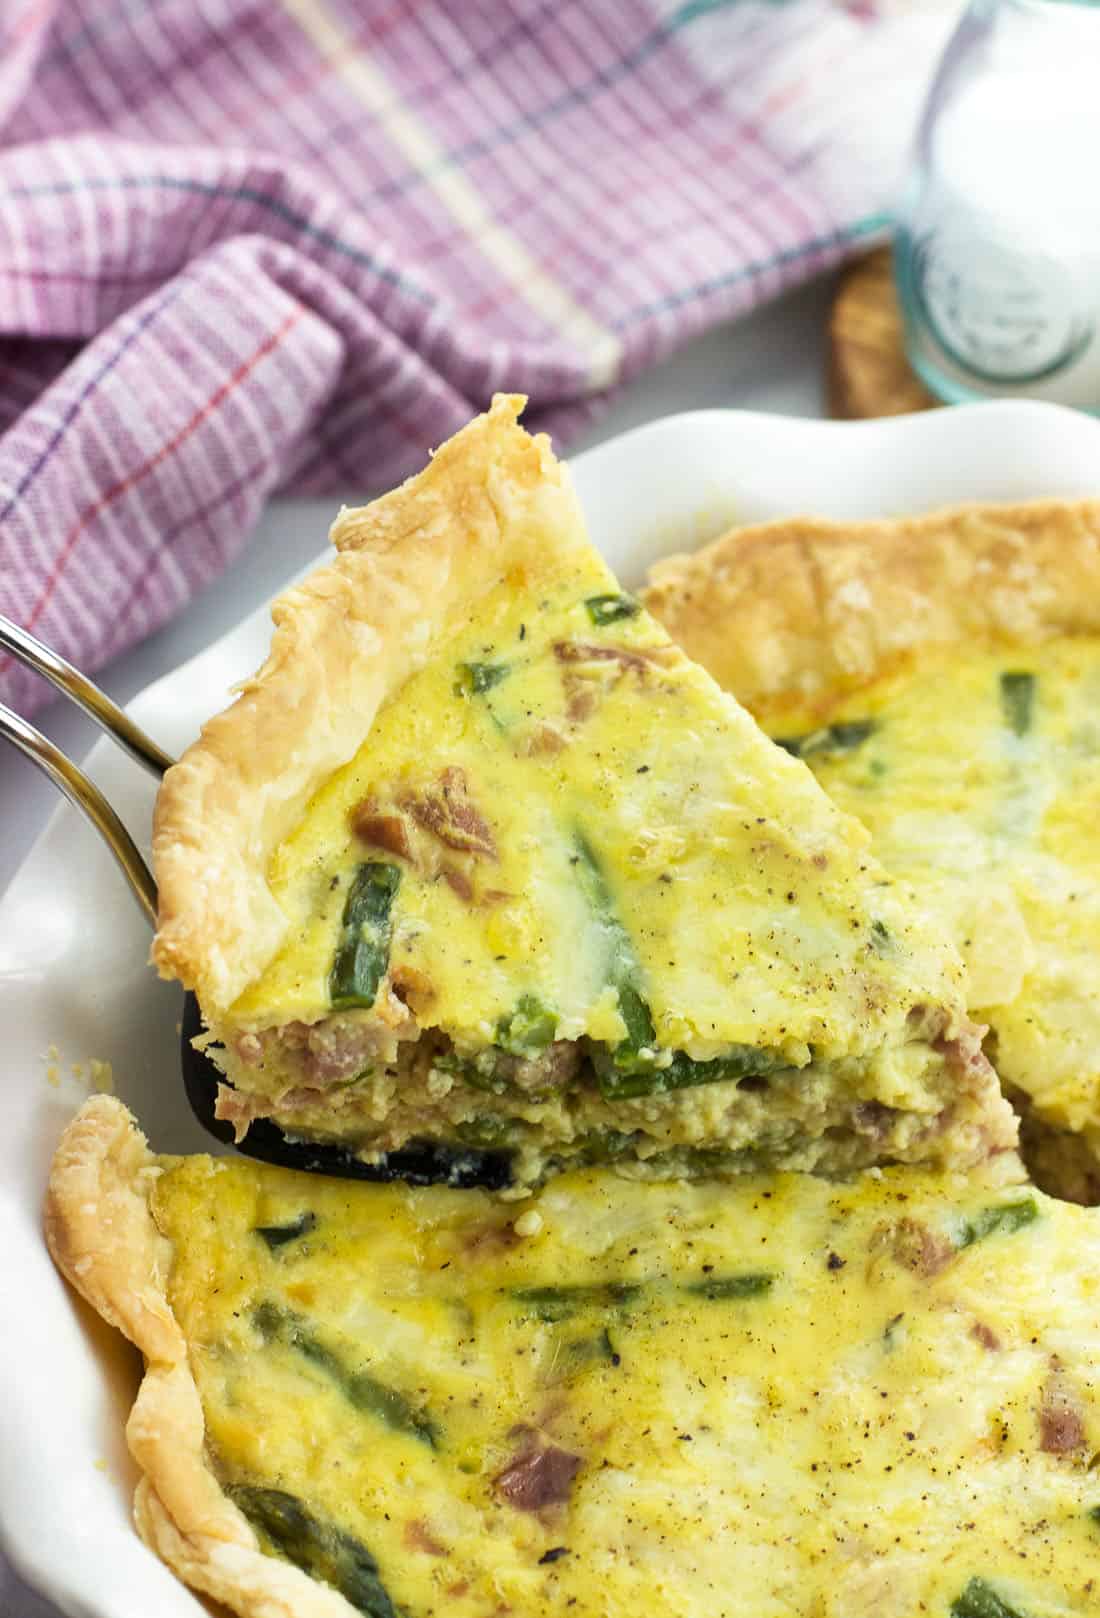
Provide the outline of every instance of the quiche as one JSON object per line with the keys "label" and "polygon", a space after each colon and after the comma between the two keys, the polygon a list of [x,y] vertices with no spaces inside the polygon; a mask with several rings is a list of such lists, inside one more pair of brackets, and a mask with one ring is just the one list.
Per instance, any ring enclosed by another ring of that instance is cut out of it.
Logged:
{"label": "quiche", "polygon": [[156,810],[154,854],[161,903],[154,962],[198,995],[210,1054],[224,1075],[217,1111],[244,1135],[253,1119],[270,1118],[292,1139],[337,1141],[372,1163],[411,1142],[446,1148],[451,1166],[477,1148],[508,1153],[520,1187],[572,1163],[612,1160],[657,1172],[785,1166],[838,1172],[879,1158],[967,1164],[1014,1145],[1015,1124],[967,1014],[959,955],[870,854],[867,834],[624,592],[590,543],[567,473],[515,420],[522,400],[500,397],[401,489],[335,522],[337,559],[277,601],[269,660],[166,777]]}
{"label": "quiche", "polygon": [[146,1370],[126,1432],[141,1472],[135,1515],[141,1535],[187,1582],[249,1618],[484,1618],[491,1614],[574,1614],[576,1618],[884,1618],[1068,1618],[1097,1612],[1100,1596],[1100,1216],[984,1170],[968,1177],[920,1168],[873,1169],[845,1184],[797,1174],[641,1184],[591,1166],[552,1180],[518,1209],[483,1192],[327,1181],[235,1157],[155,1158],[119,1101],[95,1096],[69,1126],[52,1169],[46,1225],[54,1258],[81,1294],[141,1348]]}
{"label": "quiche", "polygon": [[1081,1200],[1100,1200],[1100,649],[1100,501],[1044,502],[1012,507],[971,507],[901,521],[845,524],[803,519],[736,530],[693,557],[672,557],[657,567],[644,599],[677,640],[752,711],[765,730],[805,763],[839,806],[863,822],[885,867],[915,885],[928,910],[959,946],[968,969],[970,1014],[990,1028],[986,1048],[1024,1112],[1029,1156],[1040,1179]]}

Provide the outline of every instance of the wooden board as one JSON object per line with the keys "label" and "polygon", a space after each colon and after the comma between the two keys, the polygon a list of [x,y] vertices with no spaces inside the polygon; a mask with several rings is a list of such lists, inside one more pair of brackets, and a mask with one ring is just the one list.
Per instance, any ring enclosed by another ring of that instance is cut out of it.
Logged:
{"label": "wooden board", "polygon": [[900,414],[930,408],[938,403],[910,368],[904,352],[901,315],[894,286],[891,249],[884,247],[857,261],[840,276],[829,320],[827,394],[829,413],[836,418],[857,419]]}

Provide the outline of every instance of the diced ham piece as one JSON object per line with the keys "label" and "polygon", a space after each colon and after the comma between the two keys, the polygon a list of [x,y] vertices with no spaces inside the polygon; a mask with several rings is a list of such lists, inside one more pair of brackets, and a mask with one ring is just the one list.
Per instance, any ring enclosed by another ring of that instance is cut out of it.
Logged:
{"label": "diced ham piece", "polygon": [[408,825],[402,816],[395,812],[383,812],[373,798],[366,798],[353,808],[348,819],[355,835],[368,845],[380,848],[400,858],[411,860],[412,850]]}
{"label": "diced ham piece", "polygon": [[598,695],[591,682],[579,678],[567,671],[563,683],[566,700],[566,717],[572,723],[577,724],[582,723],[593,715],[598,704]]}
{"label": "diced ham piece", "polygon": [[532,756],[557,754],[563,750],[567,744],[564,736],[554,725],[541,720],[528,734],[523,741],[523,749],[525,753]]}
{"label": "diced ham piece", "polygon": [[[415,1039],[420,1029],[410,1009],[414,999],[430,998],[431,986],[414,967],[398,970],[398,983],[387,981],[387,992],[382,995],[369,1018],[360,1013],[336,1014],[311,1025],[296,1020],[255,1034],[240,1035],[235,1045],[243,1064],[256,1068],[276,1054],[304,1085],[325,1086],[352,1077],[380,1060],[390,1060],[394,1040]],[[403,987],[408,1003],[393,991]]]}
{"label": "diced ham piece", "polygon": [[670,654],[675,657],[675,647],[661,647],[642,649],[603,644],[571,641],[561,641],[554,644],[554,655],[561,663],[572,664],[603,661],[616,661],[624,667],[643,673],[649,666],[664,664],[670,661]]}
{"label": "diced ham piece", "polygon": [[984,1052],[982,1042],[988,1028],[982,1025],[968,1024],[958,1035],[950,1039],[938,1038],[934,1041],[933,1048],[945,1056],[954,1070],[961,1075],[973,1078],[996,1078],[995,1073]]}
{"label": "diced ham piece", "polygon": [[498,853],[490,825],[470,799],[465,771],[457,766],[448,766],[441,774],[439,786],[406,796],[401,802],[421,826],[448,847],[478,856],[496,859]]}
{"label": "diced ham piece", "polygon": [[336,1018],[328,1018],[314,1026],[309,1036],[307,1067],[309,1078],[322,1084],[335,1082],[352,1077],[369,1065],[376,1046],[375,1031],[361,1023],[344,1023]]}
{"label": "diced ham piece", "polygon": [[406,1523],[403,1538],[407,1546],[434,1557],[442,1557],[448,1554],[447,1547],[435,1538],[427,1524],[421,1519],[413,1519]]}
{"label": "diced ham piece", "polygon": [[520,1452],[496,1478],[495,1485],[498,1493],[516,1509],[535,1512],[551,1504],[563,1503],[568,1500],[574,1479],[582,1464],[582,1458],[554,1445],[544,1448],[529,1448]]}
{"label": "diced ham piece", "polygon": [[324,1085],[302,1085],[286,1091],[275,1100],[268,1097],[247,1095],[226,1084],[219,1084],[214,1111],[215,1119],[233,1123],[235,1141],[239,1143],[244,1138],[251,1123],[257,1119],[268,1117],[277,1112],[284,1116],[332,1102]]}
{"label": "diced ham piece", "polygon": [[1042,1390],[1039,1414],[1040,1448],[1045,1453],[1059,1455],[1075,1452],[1083,1446],[1086,1437],[1082,1410],[1077,1392],[1054,1362]]}
{"label": "diced ham piece", "polygon": [[424,1010],[435,997],[435,990],[428,976],[417,968],[407,963],[401,963],[390,972],[390,984],[394,995],[400,1002],[415,1012]]}
{"label": "diced ham piece", "polygon": [[948,1020],[947,1014],[943,1007],[919,1003],[911,1007],[907,1015],[907,1029],[916,1037],[929,1042],[941,1037]]}
{"label": "diced ham piece", "polygon": [[892,1226],[890,1241],[892,1255],[900,1265],[925,1278],[930,1278],[940,1273],[956,1255],[956,1248],[948,1237],[936,1233],[921,1221],[907,1216]]}
{"label": "diced ham piece", "polygon": [[896,1110],[876,1100],[857,1103],[852,1110],[852,1126],[858,1133],[876,1141],[881,1141],[886,1137],[897,1118]]}
{"label": "diced ham piece", "polygon": [[[628,672],[636,673],[644,684],[651,667],[675,661],[679,655],[673,646],[641,649],[606,644],[559,640],[553,648],[557,661],[563,665],[562,680],[566,703],[566,718],[575,725],[589,719],[598,706],[600,695],[596,670],[591,665],[617,664],[616,678]],[[583,665],[590,665],[586,672]]]}
{"label": "diced ham piece", "polygon": [[232,1087],[225,1084],[219,1084],[215,1103],[214,1116],[220,1121],[230,1122],[233,1126],[235,1143],[239,1143],[244,1139],[250,1124],[258,1114],[263,1104],[259,1098],[252,1098],[242,1095]]}
{"label": "diced ham piece", "polygon": [[441,870],[441,876],[457,897],[467,903],[473,899],[474,891],[473,885],[466,873],[451,865],[444,865]]}
{"label": "diced ham piece", "polygon": [[544,1051],[535,1056],[519,1060],[508,1076],[513,1084],[526,1091],[534,1091],[563,1087],[573,1078],[581,1063],[581,1049],[576,1043],[568,1041],[555,1041]]}
{"label": "diced ham piece", "polygon": [[1000,1341],[995,1332],[986,1323],[976,1320],[971,1327],[970,1334],[982,1347],[991,1352],[997,1352],[1001,1346]]}

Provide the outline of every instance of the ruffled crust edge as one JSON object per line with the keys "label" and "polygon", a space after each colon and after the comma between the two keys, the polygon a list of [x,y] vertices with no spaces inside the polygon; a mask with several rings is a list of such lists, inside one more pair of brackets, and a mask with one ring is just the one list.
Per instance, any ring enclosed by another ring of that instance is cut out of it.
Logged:
{"label": "ruffled crust edge", "polygon": [[676,641],[758,717],[794,706],[812,711],[890,671],[904,658],[935,646],[974,642],[1033,642],[1055,634],[1100,632],[1100,501],[1045,500],[1015,505],[969,505],[904,519],[848,523],[801,517],[734,529],[693,555],[673,555],[653,566],[643,600]]}
{"label": "ruffled crust edge", "polygon": [[62,1274],[99,1314],[137,1346],[145,1358],[145,1373],[126,1428],[127,1444],[142,1473],[135,1495],[134,1514],[140,1536],[185,1583],[217,1599],[243,1618],[354,1618],[354,1609],[338,1592],[322,1585],[297,1568],[263,1552],[251,1525],[222,1489],[206,1459],[204,1415],[183,1337],[165,1291],[172,1258],[171,1245],[155,1227],[148,1196],[160,1167],[126,1106],[110,1096],[90,1097],[66,1129],[53,1159],[45,1206],[45,1232],[50,1253]]}
{"label": "ruffled crust edge", "polygon": [[330,531],[338,556],[273,603],[274,632],[267,661],[240,688],[234,704],[205,723],[199,739],[165,776],[154,813],[153,859],[159,892],[159,921],[151,956],[160,973],[196,991],[206,1016],[223,1012],[277,952],[288,925],[266,883],[268,860],[320,785],[357,753],[383,703],[432,655],[433,648],[468,621],[480,598],[506,577],[520,590],[527,575],[545,571],[548,559],[586,542],[583,519],[567,472],[555,459],[545,435],[533,437],[518,425],[523,396],[497,395],[489,409],[440,448],[424,471],[368,506],[343,510]]}

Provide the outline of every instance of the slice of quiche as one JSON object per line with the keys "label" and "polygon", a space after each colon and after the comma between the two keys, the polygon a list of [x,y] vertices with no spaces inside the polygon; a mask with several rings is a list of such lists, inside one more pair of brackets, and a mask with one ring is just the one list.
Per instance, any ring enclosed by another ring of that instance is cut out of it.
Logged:
{"label": "slice of quiche", "polygon": [[671,557],[657,567],[644,599],[672,634],[792,752],[802,758],[835,801],[872,831],[874,851],[890,871],[912,882],[967,961],[971,1015],[990,1026],[987,1048],[1025,1115],[1025,1150],[1041,1183],[1079,1200],[1100,1201],[1100,613],[1100,501],[1044,501],[1021,506],[964,508],[901,521],[842,524],[805,518],[735,530],[692,557]]}
{"label": "slice of quiche", "polygon": [[1100,1313],[1100,1214],[1051,1201],[1028,1186],[906,1168],[876,1170],[844,1185],[801,1174],[639,1184],[595,1168],[553,1180],[518,1210],[482,1192],[338,1183],[233,1158],[154,1158],[120,1102],[94,1097],[69,1127],[53,1166],[46,1223],[53,1256],[80,1293],[142,1349],[146,1372],[126,1432],[141,1471],[135,1514],[142,1537],[188,1582],[248,1618],[431,1618],[505,1614],[672,1618],[909,1618],[1061,1618],[1096,1613],[1100,1589]]}
{"label": "slice of quiche", "polygon": [[589,542],[569,479],[546,443],[517,426],[518,399],[500,398],[398,491],[335,522],[336,559],[276,603],[269,661],[164,780],[153,844],[162,906],[153,959],[198,994],[212,1056],[225,1074],[218,1113],[239,1127],[266,1116],[297,1138],[337,1140],[372,1160],[414,1141],[511,1152],[523,1183],[572,1160],[617,1159],[666,1171],[779,1165],[833,1171],[880,1159],[969,1163],[1013,1144],[1015,1124],[965,1013],[959,957],[869,854],[867,835],[623,592]]}

